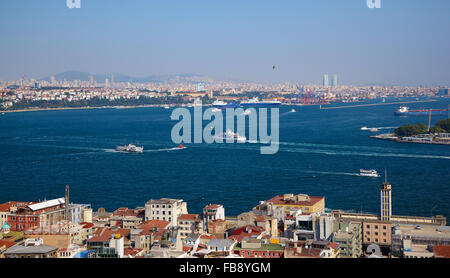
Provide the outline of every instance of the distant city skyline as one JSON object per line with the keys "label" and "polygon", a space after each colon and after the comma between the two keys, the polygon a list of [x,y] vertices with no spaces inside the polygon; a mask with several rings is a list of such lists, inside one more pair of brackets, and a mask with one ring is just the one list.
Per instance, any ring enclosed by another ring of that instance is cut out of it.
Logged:
{"label": "distant city skyline", "polygon": [[311,1],[230,1],[222,2],[200,1],[151,1],[137,0],[124,2],[116,0],[104,1],[83,1],[82,9],[68,9],[63,1],[44,0],[40,1],[7,1],[1,4],[0,17],[0,35],[2,39],[0,46],[0,80],[19,80],[24,74],[29,78],[39,79],[67,71],[77,70],[94,74],[118,73],[138,77],[154,75],[193,73],[201,75],[258,82],[288,82],[296,84],[322,84],[324,74],[329,73],[329,85],[333,84],[335,73],[339,78],[339,85],[424,86],[450,86],[449,56],[450,39],[448,35],[450,2],[443,0],[426,1],[414,0],[384,0],[381,9],[368,9],[364,0],[335,1],[331,0]]}

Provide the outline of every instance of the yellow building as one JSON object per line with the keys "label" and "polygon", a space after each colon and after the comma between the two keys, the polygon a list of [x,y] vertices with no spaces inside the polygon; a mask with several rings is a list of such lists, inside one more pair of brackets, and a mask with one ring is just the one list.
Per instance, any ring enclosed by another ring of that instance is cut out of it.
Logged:
{"label": "yellow building", "polygon": [[305,194],[300,194],[296,195],[292,194],[286,194],[280,195],[274,197],[267,202],[272,203],[274,208],[278,208],[283,207],[286,214],[293,210],[301,209],[302,214],[315,213],[321,213],[325,211],[325,197],[317,197],[309,196]]}

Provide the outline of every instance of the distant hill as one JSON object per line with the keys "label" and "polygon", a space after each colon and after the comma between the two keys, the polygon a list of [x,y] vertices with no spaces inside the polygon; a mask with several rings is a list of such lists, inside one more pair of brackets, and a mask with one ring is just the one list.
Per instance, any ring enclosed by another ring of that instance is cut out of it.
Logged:
{"label": "distant hill", "polygon": [[[136,77],[130,76],[123,74],[114,73],[114,82],[148,83],[146,82],[159,83],[186,82],[210,82],[219,80],[219,79],[192,73],[180,74],[151,75],[144,77]],[[84,81],[89,81],[90,77],[90,73],[86,72],[76,71],[68,71],[60,73],[54,75],[57,81],[73,81],[77,80]],[[112,74],[93,74],[94,80],[98,83],[104,83],[106,78],[111,79]],[[51,77],[49,76],[38,80],[43,80],[50,81]]]}

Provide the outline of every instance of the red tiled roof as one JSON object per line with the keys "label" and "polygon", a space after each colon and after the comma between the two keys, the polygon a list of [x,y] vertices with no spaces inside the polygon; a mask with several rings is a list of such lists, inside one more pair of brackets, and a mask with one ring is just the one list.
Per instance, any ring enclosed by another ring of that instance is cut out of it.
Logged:
{"label": "red tiled roof", "polygon": [[124,255],[130,255],[134,256],[143,250],[144,249],[139,248],[135,248],[127,247],[129,248],[124,248]]}
{"label": "red tiled roof", "polygon": [[0,247],[5,246],[6,248],[7,249],[11,247],[16,244],[16,242],[5,240],[0,240]]}
{"label": "red tiled roof", "polygon": [[435,257],[440,258],[450,258],[450,246],[433,246],[433,251],[435,255]]}
{"label": "red tiled roof", "polygon": [[284,205],[294,205],[307,206],[311,206],[325,198],[323,197],[316,197],[310,196],[310,201],[305,201],[295,202],[287,200],[284,200],[284,196],[282,195],[278,195],[268,200],[268,202],[272,202],[273,204]]}
{"label": "red tiled roof", "polygon": [[9,212],[11,207],[17,205],[19,206],[24,205],[30,204],[30,202],[23,202],[13,201],[10,201],[0,204],[0,211],[3,212]]}
{"label": "red tiled roof", "polygon": [[88,242],[105,242],[110,240],[112,235],[115,234],[120,234],[125,238],[124,241],[127,241],[126,237],[130,234],[130,229],[119,229],[112,231],[111,229],[103,227],[99,227],[95,232],[95,236],[88,240]]}
{"label": "red tiled roof", "polygon": [[335,250],[339,248],[339,244],[332,242],[330,242],[328,246],[329,246],[333,249]]}
{"label": "red tiled roof", "polygon": [[194,220],[198,219],[199,215],[197,214],[184,214],[180,215],[178,219],[181,220]]}
{"label": "red tiled roof", "polygon": [[135,210],[127,208],[128,207],[122,207],[114,211],[113,215],[116,216],[138,216],[142,211],[143,210],[137,211],[135,213]]}
{"label": "red tiled roof", "polygon": [[223,205],[215,204],[211,204],[207,206],[206,205],[204,209],[216,209],[222,206]]}
{"label": "red tiled roof", "polygon": [[83,226],[83,228],[87,229],[92,227],[95,225],[93,223],[83,222],[82,222],[79,224]]}
{"label": "red tiled roof", "polygon": [[216,239],[218,238],[214,235],[209,235],[203,234],[205,235],[201,235],[200,238],[203,239]]}
{"label": "red tiled roof", "polygon": [[251,230],[252,235],[253,233],[260,234],[263,230],[263,228],[262,227],[247,225],[233,230],[232,235],[239,235],[243,233],[248,233],[249,230]]}
{"label": "red tiled roof", "polygon": [[156,227],[160,229],[165,229],[170,223],[170,222],[163,220],[151,220],[144,222],[139,225],[138,228],[146,230],[150,230]]}
{"label": "red tiled roof", "polygon": [[320,258],[320,254],[321,250],[317,248],[305,248],[303,247],[300,253],[298,252],[297,248],[285,248],[285,254],[287,250],[293,252],[293,255],[296,256],[301,257],[305,257]]}

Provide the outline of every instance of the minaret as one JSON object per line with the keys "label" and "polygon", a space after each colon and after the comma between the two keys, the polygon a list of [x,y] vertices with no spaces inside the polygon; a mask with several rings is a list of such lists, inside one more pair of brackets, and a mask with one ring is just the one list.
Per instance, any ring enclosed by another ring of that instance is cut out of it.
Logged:
{"label": "minaret", "polygon": [[387,172],[385,168],[385,180],[382,185],[380,190],[381,194],[381,220],[384,221],[390,221],[390,218],[392,214],[392,206],[391,189],[391,185],[387,180]]}

